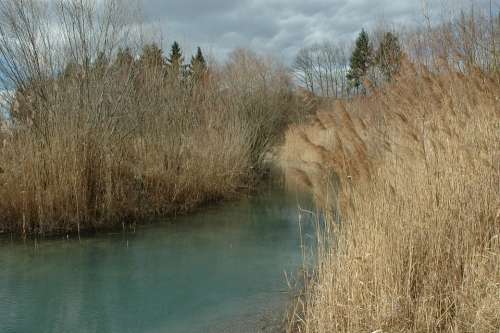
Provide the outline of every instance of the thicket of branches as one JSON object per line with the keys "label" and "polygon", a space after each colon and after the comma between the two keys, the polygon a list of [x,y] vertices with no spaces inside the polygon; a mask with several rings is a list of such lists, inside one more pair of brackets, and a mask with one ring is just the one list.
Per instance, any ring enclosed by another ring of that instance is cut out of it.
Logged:
{"label": "thicket of branches", "polygon": [[175,43],[166,57],[158,44],[141,42],[141,30],[122,1],[66,0],[51,2],[32,0],[4,0],[0,4],[0,70],[4,85],[16,93],[9,93],[8,125],[0,151],[0,230],[31,234],[44,234],[108,228],[153,216],[184,212],[202,203],[232,196],[241,188],[252,185],[264,153],[293,114],[301,111],[291,93],[289,75],[279,64],[244,50],[235,51],[225,64],[207,64],[200,49],[186,65],[180,46]]}

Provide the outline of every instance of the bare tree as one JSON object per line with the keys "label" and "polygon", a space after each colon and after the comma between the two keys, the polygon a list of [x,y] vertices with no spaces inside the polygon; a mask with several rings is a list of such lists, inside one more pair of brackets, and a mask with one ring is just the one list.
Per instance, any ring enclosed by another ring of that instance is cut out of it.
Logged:
{"label": "bare tree", "polygon": [[347,90],[346,75],[348,68],[348,54],[346,45],[337,46],[330,42],[326,42],[301,49],[296,58],[294,65],[294,72],[299,84],[314,94],[326,97],[334,97],[338,98],[347,95]]}
{"label": "bare tree", "polygon": [[315,86],[313,68],[314,70],[314,63],[312,53],[309,48],[302,48],[296,57],[293,68],[295,75],[298,80],[300,84],[313,93],[315,93]]}
{"label": "bare tree", "polygon": [[490,71],[496,70],[498,63],[498,42],[500,34],[500,22],[494,13],[495,9],[492,1],[489,8],[482,6],[477,6],[475,0],[463,4],[449,7],[447,12],[442,15],[443,19],[439,24],[431,24],[429,13],[424,10],[424,23],[421,28],[402,35],[403,48],[411,60],[432,70],[436,70],[445,63],[463,72],[467,72],[473,68],[479,68]]}

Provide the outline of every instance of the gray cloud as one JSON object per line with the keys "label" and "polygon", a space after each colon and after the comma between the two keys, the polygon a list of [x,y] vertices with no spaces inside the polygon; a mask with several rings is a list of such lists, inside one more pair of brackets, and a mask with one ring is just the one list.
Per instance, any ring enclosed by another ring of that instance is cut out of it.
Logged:
{"label": "gray cloud", "polygon": [[[427,3],[426,8],[434,20],[438,20],[444,9],[449,8],[458,9],[457,3],[462,1],[470,6],[470,0],[292,0],[144,0],[146,21],[155,23],[161,27],[167,41],[178,40],[182,42],[188,52],[198,45],[218,56],[224,55],[234,48],[247,47],[264,54],[271,54],[281,58],[286,62],[290,62],[297,50],[304,46],[327,40],[336,41],[352,41],[361,28],[369,28],[380,22],[399,24],[416,24],[423,21],[422,3]],[[488,0],[471,0],[484,8]]]}

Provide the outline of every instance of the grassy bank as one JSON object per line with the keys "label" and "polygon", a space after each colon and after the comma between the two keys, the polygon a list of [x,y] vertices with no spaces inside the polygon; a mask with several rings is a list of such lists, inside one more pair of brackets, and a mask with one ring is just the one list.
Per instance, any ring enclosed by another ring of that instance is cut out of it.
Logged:
{"label": "grassy bank", "polygon": [[318,265],[313,282],[296,317],[298,330],[308,332],[393,332],[397,331],[428,332],[495,332],[500,326],[500,284],[500,206],[499,195],[500,93],[498,76],[475,70],[462,74],[449,67],[435,74],[409,65],[395,82],[369,96],[325,107],[312,125],[290,129],[283,159],[295,162],[296,167],[291,172],[301,181],[314,189],[320,204],[326,209],[329,222],[328,229],[323,236]]}

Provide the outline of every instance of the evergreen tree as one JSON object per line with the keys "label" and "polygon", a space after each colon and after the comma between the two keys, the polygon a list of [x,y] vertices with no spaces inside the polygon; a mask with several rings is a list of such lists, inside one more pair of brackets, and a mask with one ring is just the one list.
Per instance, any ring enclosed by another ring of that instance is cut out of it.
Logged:
{"label": "evergreen tree", "polygon": [[367,75],[368,70],[372,64],[373,50],[371,45],[369,39],[368,33],[363,29],[360,33],[356,41],[355,48],[352,54],[350,62],[350,69],[347,75],[347,79],[348,79],[354,88],[358,89],[362,86],[362,82],[363,78]]}
{"label": "evergreen tree", "polygon": [[206,62],[201,49],[202,48],[198,47],[196,55],[192,57],[190,67],[190,72],[192,76],[193,76],[195,80],[201,79],[205,74],[207,70],[207,67]]}
{"label": "evergreen tree", "polygon": [[175,40],[173,44],[172,44],[170,53],[168,58],[167,59],[169,68],[169,72],[171,73],[173,77],[178,78],[180,73],[183,68],[184,57],[183,56],[182,51],[179,45]]}
{"label": "evergreen tree", "polygon": [[376,55],[375,61],[380,70],[389,82],[399,71],[401,66],[401,62],[403,54],[400,45],[398,37],[394,34],[390,32],[387,32],[381,42]]}

